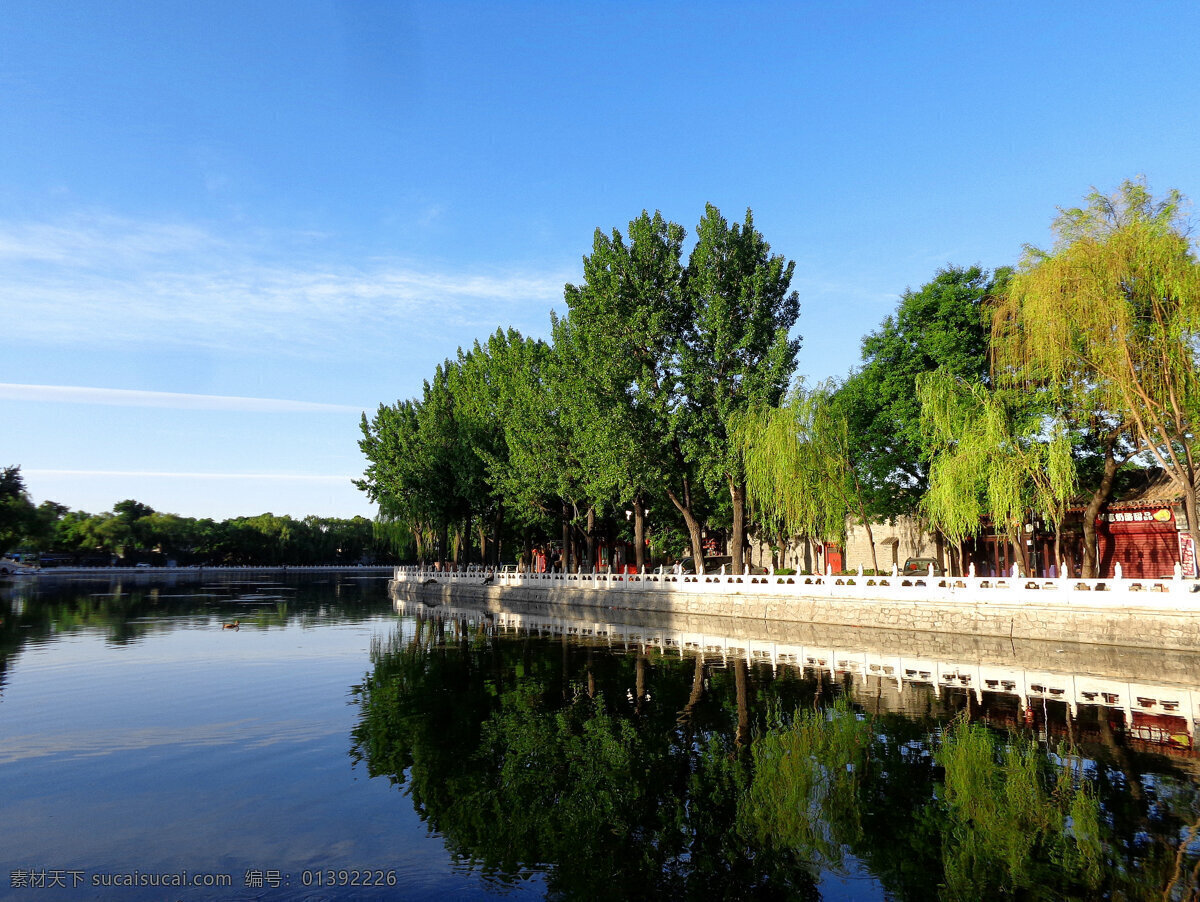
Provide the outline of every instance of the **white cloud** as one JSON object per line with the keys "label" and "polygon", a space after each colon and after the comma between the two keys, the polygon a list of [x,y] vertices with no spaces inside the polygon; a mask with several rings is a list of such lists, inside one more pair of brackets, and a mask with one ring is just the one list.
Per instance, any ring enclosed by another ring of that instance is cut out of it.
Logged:
{"label": "white cloud", "polygon": [[360,413],[364,408],[346,405],[290,400],[102,388],[5,383],[0,383],[0,400],[12,400],[45,403],[70,403],[96,405],[269,413],[276,412],[301,412]]}
{"label": "white cloud", "polygon": [[319,264],[322,237],[298,233],[232,241],[190,224],[141,222],[93,214],[53,224],[0,222],[0,310],[7,339],[112,347],[162,343],[231,350],[266,349],[308,354],[314,349],[370,345],[385,333],[411,336],[434,335],[449,323],[495,323],[515,317],[497,313],[497,307],[530,305],[541,317],[560,298],[566,275],[544,272],[450,272],[383,259]]}

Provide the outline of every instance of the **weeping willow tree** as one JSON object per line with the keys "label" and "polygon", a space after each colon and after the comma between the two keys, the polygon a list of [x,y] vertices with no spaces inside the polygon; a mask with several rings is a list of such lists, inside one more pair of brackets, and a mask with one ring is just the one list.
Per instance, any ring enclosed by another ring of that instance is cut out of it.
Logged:
{"label": "weeping willow tree", "polygon": [[932,526],[940,530],[954,545],[979,532],[983,520],[989,517],[996,532],[1009,542],[1025,573],[1031,572],[1023,541],[1023,525],[1030,514],[1049,520],[1055,533],[1055,560],[1061,560],[1061,525],[1077,482],[1070,438],[1058,422],[1047,417],[1035,398],[991,390],[979,383],[971,383],[940,370],[918,377],[916,387],[921,409],[921,424],[929,462],[929,487],[921,505]]}
{"label": "weeping willow tree", "polygon": [[386,549],[402,561],[411,559],[424,560],[428,543],[428,531],[388,512],[385,504],[381,503],[379,512],[372,522],[373,538],[378,545]]}
{"label": "weeping willow tree", "polygon": [[762,406],[745,411],[735,420],[732,437],[745,459],[747,499],[757,521],[774,534],[784,537],[805,536],[841,545],[845,543],[848,516],[856,518],[865,526],[871,548],[873,569],[878,569],[874,538],[857,472],[846,419],[836,408],[832,383],[826,382],[809,391],[800,385],[780,407]]}
{"label": "weeping willow tree", "polygon": [[1182,212],[1184,198],[1176,190],[1156,202],[1142,179],[1124,182],[1111,198],[1093,190],[1086,207],[1063,210],[1054,224],[1056,243],[1050,252],[1030,247],[993,320],[993,344],[998,378],[1011,384],[1045,384],[1062,393],[1064,406],[1098,412],[1130,427],[1139,450],[1151,456],[1183,496],[1192,539],[1200,545],[1200,517],[1197,510],[1198,473],[1194,435],[1200,420],[1200,379],[1195,358],[1200,337],[1200,272]]}

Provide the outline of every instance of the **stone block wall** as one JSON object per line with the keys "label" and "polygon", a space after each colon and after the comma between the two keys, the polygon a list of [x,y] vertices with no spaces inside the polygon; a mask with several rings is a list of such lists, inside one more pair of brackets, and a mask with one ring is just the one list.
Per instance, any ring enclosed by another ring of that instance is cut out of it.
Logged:
{"label": "stone block wall", "polygon": [[1070,606],[1023,599],[966,600],[904,599],[881,597],[813,597],[795,594],[667,591],[622,591],[553,585],[502,586],[460,582],[422,584],[395,582],[392,589],[399,597],[434,605],[459,601],[540,603],[563,609],[590,608],[664,614],[672,618],[703,615],[775,623],[805,623],[902,632],[944,633],[1015,640],[1042,640],[1155,649],[1200,650],[1200,610],[1166,610],[1132,605],[1116,606],[1098,593],[1083,604],[1072,598]]}

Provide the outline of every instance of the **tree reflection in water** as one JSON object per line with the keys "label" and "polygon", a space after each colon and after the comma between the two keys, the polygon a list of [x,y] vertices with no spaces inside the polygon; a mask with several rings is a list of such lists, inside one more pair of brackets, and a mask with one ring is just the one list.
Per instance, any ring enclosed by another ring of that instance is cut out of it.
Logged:
{"label": "tree reflection in water", "polygon": [[1193,899],[1197,893],[1197,783],[1166,760],[1142,756],[1142,773],[1131,771],[1127,751],[1101,745],[1084,753],[972,722],[970,710],[940,720],[890,712],[862,713],[827,674],[698,657],[683,658],[495,630],[485,617],[474,621],[428,618],[411,621],[372,650],[373,669],[355,691],[361,710],[352,753],[371,773],[403,785],[420,815],[458,859],[500,886],[544,873],[550,896],[569,898],[634,897],[817,899],[825,875],[862,879],[864,894],[904,899]]}

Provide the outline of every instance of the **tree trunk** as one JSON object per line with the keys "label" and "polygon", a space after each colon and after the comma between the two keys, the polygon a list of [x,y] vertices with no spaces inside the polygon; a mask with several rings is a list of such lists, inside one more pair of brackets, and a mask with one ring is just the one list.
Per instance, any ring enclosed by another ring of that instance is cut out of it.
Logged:
{"label": "tree trunk", "polygon": [[494,523],[493,558],[493,565],[498,569],[500,565],[502,556],[502,534],[504,510],[502,502],[497,506]]}
{"label": "tree trunk", "polygon": [[570,667],[571,648],[568,635],[565,631],[561,636],[560,649],[561,647],[561,687],[562,697],[565,701],[570,698],[572,694],[571,690]]}
{"label": "tree trunk", "polygon": [[689,507],[680,501],[673,491],[667,488],[667,495],[683,516],[689,534],[695,573],[702,576],[704,571],[703,556],[703,545],[701,533],[701,525],[692,513]]}
{"label": "tree trunk", "polygon": [[450,547],[449,544],[449,525],[448,521],[444,521],[440,526],[439,535],[438,561],[441,569],[446,570],[448,565]]}
{"label": "tree trunk", "polygon": [[872,568],[877,575],[879,571],[876,548],[872,528],[868,519],[864,513],[862,516],[862,520],[867,536],[871,551]]}
{"label": "tree trunk", "polygon": [[646,669],[646,656],[639,652],[636,659],[635,668],[635,689],[636,693],[635,706],[635,712],[640,715],[642,711],[645,695]]}
{"label": "tree trunk", "polygon": [[731,567],[734,574],[742,574],[744,567],[744,558],[743,551],[745,543],[745,487],[744,483],[736,481],[731,477],[729,481],[732,509],[732,533],[730,553],[732,558]]}
{"label": "tree trunk", "polygon": [[561,566],[561,572],[569,572],[570,542],[570,515],[571,511],[568,502],[564,499],[562,503],[562,545],[560,562]]}
{"label": "tree trunk", "polygon": [[703,654],[697,654],[695,664],[691,691],[687,704],[677,717],[677,725],[686,728],[690,727],[695,706],[702,700],[704,689],[704,661]]}
{"label": "tree trunk", "polygon": [[1197,502],[1197,488],[1194,478],[1189,480],[1189,484],[1185,490],[1184,506],[1188,521],[1189,533],[1192,539],[1194,549],[1200,550],[1200,506]]}
{"label": "tree trunk", "polygon": [[637,572],[642,573],[645,566],[645,517],[643,499],[640,493],[634,497],[634,526],[635,560]]}
{"label": "tree trunk", "polygon": [[1082,577],[1086,579],[1096,579],[1099,575],[1096,528],[1096,521],[1101,508],[1110,496],[1116,473],[1123,462],[1116,459],[1115,446],[1119,433],[1113,433],[1105,438],[1105,454],[1103,475],[1100,482],[1083,513],[1083,525],[1084,544]]}
{"label": "tree trunk", "polygon": [[1062,524],[1061,521],[1055,524],[1054,537],[1054,557],[1055,571],[1060,578],[1067,575],[1060,571],[1064,569],[1062,558]]}
{"label": "tree trunk", "polygon": [[1013,539],[1010,543],[1014,553],[1014,561],[1019,563],[1020,572],[1026,576],[1030,576],[1029,562],[1026,550],[1023,528],[1023,524],[1018,524],[1017,538]]}
{"label": "tree trunk", "polygon": [[596,529],[596,514],[594,506],[589,506],[586,517],[586,531],[587,529],[585,548],[586,561],[585,572],[595,572],[596,556],[595,527]]}

